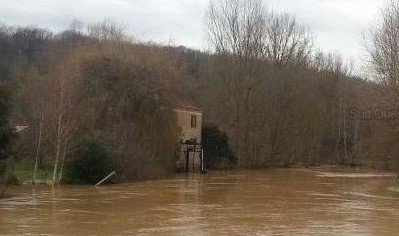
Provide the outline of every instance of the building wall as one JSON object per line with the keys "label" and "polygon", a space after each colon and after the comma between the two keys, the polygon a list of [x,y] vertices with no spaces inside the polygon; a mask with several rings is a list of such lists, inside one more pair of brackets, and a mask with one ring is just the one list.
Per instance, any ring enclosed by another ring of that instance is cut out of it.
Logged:
{"label": "building wall", "polygon": [[[181,133],[181,138],[183,142],[184,142],[191,139],[195,139],[197,143],[201,143],[202,130],[203,114],[201,111],[195,111],[180,109],[176,109],[177,119],[178,125],[181,129],[182,135]],[[192,121],[192,116],[196,116],[196,126],[197,127],[193,128],[191,123]]]}

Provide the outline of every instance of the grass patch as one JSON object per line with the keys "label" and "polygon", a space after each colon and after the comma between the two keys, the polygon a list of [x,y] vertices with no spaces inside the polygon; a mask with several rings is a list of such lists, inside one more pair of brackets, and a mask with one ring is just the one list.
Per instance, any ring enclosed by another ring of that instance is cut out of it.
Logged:
{"label": "grass patch", "polygon": [[389,187],[388,190],[390,194],[396,197],[399,197],[399,187]]}
{"label": "grass patch", "polygon": [[[15,162],[13,167],[15,176],[21,184],[22,183],[32,183],[33,176],[34,170],[34,164],[32,163],[20,161],[21,162]],[[51,180],[52,176],[52,170],[49,166],[45,166],[42,168],[38,168],[36,176],[36,183],[45,183]]]}

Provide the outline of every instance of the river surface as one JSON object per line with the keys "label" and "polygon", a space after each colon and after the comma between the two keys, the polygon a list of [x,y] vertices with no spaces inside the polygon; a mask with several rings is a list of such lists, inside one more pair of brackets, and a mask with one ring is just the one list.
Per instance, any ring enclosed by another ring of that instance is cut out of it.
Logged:
{"label": "river surface", "polygon": [[89,186],[61,186],[53,191],[47,187],[35,188],[27,186],[10,188],[10,192],[16,197],[0,200],[0,234],[101,235],[288,235],[399,235],[399,198],[394,197],[387,191],[387,187],[398,184],[395,178],[388,174],[362,173],[350,171],[342,171],[283,169],[279,170],[212,172],[204,175],[180,175],[171,179],[128,184],[113,185],[97,188]]}

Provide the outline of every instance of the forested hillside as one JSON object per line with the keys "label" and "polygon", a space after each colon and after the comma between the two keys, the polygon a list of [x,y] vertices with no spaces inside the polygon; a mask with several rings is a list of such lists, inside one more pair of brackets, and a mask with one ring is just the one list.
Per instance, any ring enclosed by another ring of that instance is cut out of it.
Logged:
{"label": "forested hillside", "polygon": [[13,145],[14,159],[34,163],[36,171],[41,168],[51,168],[53,182],[62,181],[67,170],[74,167],[74,161],[97,152],[106,152],[103,157],[109,159],[110,169],[118,169],[118,180],[133,180],[164,176],[173,172],[176,159],[178,130],[173,111],[174,105],[180,100],[191,100],[204,110],[205,122],[226,133],[239,167],[250,168],[281,166],[330,164],[353,165],[364,165],[379,168],[393,168],[397,137],[390,120],[362,118],[353,113],[372,107],[390,106],[391,92],[386,84],[363,80],[352,75],[351,66],[344,63],[338,55],[319,52],[313,45],[313,38],[305,26],[300,25],[292,15],[268,13],[258,1],[221,1],[220,5],[211,5],[207,18],[208,39],[211,49],[208,53],[181,47],[159,45],[137,41],[127,36],[121,28],[106,21],[86,28],[77,27],[76,21],[70,29],[56,33],[45,29],[30,27],[15,28],[6,26],[0,27],[0,82],[9,92],[9,123],[13,125],[25,125],[30,127]]}
{"label": "forested hillside", "polygon": [[37,166],[54,166],[54,182],[61,180],[66,163],[78,158],[87,143],[94,139],[102,141],[118,169],[119,177],[123,180],[130,180],[161,176],[173,172],[176,156],[178,133],[174,118],[171,96],[178,97],[173,91],[178,91],[174,87],[180,79],[181,75],[167,56],[156,47],[135,44],[129,40],[117,29],[105,23],[100,26],[93,26],[87,35],[73,30],[55,34],[42,29],[26,28],[12,29],[2,28],[2,48],[7,53],[1,66],[2,82],[7,84],[12,94],[11,105],[13,110],[9,121],[13,124],[30,126],[28,131],[22,135],[15,145],[16,157],[36,162]]}

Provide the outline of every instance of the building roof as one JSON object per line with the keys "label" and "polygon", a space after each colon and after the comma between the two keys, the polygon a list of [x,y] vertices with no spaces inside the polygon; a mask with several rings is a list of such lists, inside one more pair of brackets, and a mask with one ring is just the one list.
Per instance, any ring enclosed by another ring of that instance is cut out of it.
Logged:
{"label": "building roof", "polygon": [[203,111],[197,107],[193,106],[179,106],[174,109],[178,110],[189,111],[194,112],[198,112],[202,113]]}
{"label": "building roof", "polygon": [[203,110],[198,107],[191,102],[187,101],[182,101],[180,98],[177,103],[176,101],[175,104],[175,109],[178,110],[190,111],[197,112],[203,112]]}

